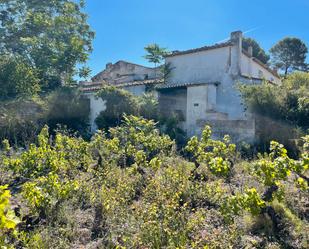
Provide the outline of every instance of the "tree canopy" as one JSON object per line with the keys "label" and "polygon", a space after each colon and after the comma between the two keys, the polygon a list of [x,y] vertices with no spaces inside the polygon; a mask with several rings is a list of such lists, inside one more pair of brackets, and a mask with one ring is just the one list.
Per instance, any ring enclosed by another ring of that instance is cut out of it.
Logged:
{"label": "tree canopy", "polygon": [[167,53],[167,49],[165,48],[160,47],[158,44],[154,43],[155,44],[150,44],[145,47],[144,49],[145,49],[147,53],[144,57],[145,58],[151,63],[154,63],[155,65],[159,64],[163,61],[164,57]]}
{"label": "tree canopy", "polygon": [[89,53],[92,49],[92,41],[94,34],[87,23],[87,15],[83,13],[84,1],[62,0],[40,1],[42,0],[28,0],[24,1],[14,0],[1,0],[0,15],[0,54],[13,54],[21,57],[38,72],[41,85],[48,89],[57,87],[65,82],[69,82],[77,72],[76,65],[86,63]]}
{"label": "tree canopy", "polygon": [[243,38],[242,43],[243,48],[246,50],[251,46],[253,50],[253,56],[258,59],[265,64],[267,64],[270,58],[270,56],[266,53],[264,49],[262,48],[261,47],[258,42],[251,38]]}
{"label": "tree canopy", "polygon": [[31,96],[37,93],[40,89],[39,80],[38,76],[37,71],[33,68],[22,58],[14,56],[2,56],[0,63],[0,100],[19,97],[23,96],[24,97]]}
{"label": "tree canopy", "polygon": [[304,42],[297,38],[288,37],[281,40],[270,49],[270,51],[272,58],[272,64],[282,70],[283,70],[285,75],[289,72],[293,70],[302,70],[300,71],[306,70],[307,66],[306,62],[306,56],[308,52],[308,49]]}

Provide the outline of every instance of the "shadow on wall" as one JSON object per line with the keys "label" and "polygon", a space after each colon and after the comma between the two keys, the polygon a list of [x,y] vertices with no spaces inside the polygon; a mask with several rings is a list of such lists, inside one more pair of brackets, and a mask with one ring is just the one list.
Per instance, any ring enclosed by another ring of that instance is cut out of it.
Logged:
{"label": "shadow on wall", "polygon": [[294,126],[290,125],[285,122],[283,122],[259,115],[256,115],[256,131],[257,143],[256,145],[259,151],[269,151],[269,145],[271,140],[277,141],[285,146],[289,153],[289,156],[296,158],[299,154],[299,150],[297,144],[297,140],[304,135],[302,131]]}

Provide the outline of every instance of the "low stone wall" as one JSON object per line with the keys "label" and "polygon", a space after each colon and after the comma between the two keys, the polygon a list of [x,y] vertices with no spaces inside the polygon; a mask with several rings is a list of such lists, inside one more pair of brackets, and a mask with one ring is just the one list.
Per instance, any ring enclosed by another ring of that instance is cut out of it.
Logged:
{"label": "low stone wall", "polygon": [[246,120],[197,120],[195,134],[196,134],[200,135],[205,125],[207,125],[211,126],[213,134],[213,138],[217,139],[221,139],[222,138],[227,134],[231,136],[233,142],[238,143],[244,141],[248,143],[253,143],[255,140],[255,121],[252,117],[252,119]]}

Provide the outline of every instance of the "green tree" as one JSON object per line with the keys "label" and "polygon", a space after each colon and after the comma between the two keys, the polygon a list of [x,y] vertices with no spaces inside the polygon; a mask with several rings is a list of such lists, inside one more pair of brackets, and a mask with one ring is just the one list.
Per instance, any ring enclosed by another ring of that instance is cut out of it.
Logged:
{"label": "green tree", "polygon": [[285,75],[287,75],[289,71],[298,70],[305,71],[308,65],[305,63],[307,52],[308,54],[308,49],[304,42],[297,38],[288,37],[281,40],[270,49],[272,60],[272,64],[282,70],[283,70]]}
{"label": "green tree", "polygon": [[144,57],[145,58],[151,63],[154,63],[155,67],[156,68],[158,64],[161,64],[164,59],[164,56],[168,53],[166,48],[163,48],[158,45],[159,44],[153,43],[155,44],[150,44],[145,47],[144,49],[145,49],[147,53]]}
{"label": "green tree", "polygon": [[251,38],[244,38],[242,41],[242,45],[245,50],[249,50],[247,49],[251,46],[253,50],[253,56],[258,59],[265,64],[267,64],[270,58],[270,57],[258,43],[258,42]]}
{"label": "green tree", "polygon": [[13,98],[20,96],[31,96],[35,94],[39,91],[40,87],[37,72],[34,68],[29,65],[26,61],[19,57],[10,56],[6,55],[1,55],[2,58],[0,62],[0,99],[4,99]]}
{"label": "green tree", "polygon": [[18,55],[25,59],[34,68],[38,71],[41,85],[49,89],[54,88],[66,82],[71,81],[76,72],[76,65],[87,62],[89,52],[92,50],[92,41],[94,34],[87,23],[87,15],[83,13],[84,1],[62,0],[43,1],[37,0],[29,0],[25,1],[13,0],[1,0],[0,25],[0,53],[8,53]]}

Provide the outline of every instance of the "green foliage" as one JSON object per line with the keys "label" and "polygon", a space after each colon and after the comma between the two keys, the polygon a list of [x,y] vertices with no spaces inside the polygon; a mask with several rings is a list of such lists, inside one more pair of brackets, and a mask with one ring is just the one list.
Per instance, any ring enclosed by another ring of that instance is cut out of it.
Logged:
{"label": "green foliage", "polygon": [[271,205],[274,200],[279,201],[283,201],[284,193],[284,183],[289,180],[291,174],[294,178],[295,184],[301,191],[308,191],[308,181],[306,176],[309,168],[308,153],[308,144],[305,142],[308,141],[308,136],[304,138],[303,153],[299,160],[294,160],[288,157],[286,149],[280,144],[274,141],[271,142],[269,155],[267,155],[252,163],[252,175],[256,176],[266,189],[263,195],[259,194],[256,188],[247,189],[245,193],[241,193],[228,197],[222,206],[221,210],[226,219],[230,221],[232,220],[233,215],[239,215],[242,211],[247,211],[254,215],[260,215],[265,209],[268,203]]}
{"label": "green foliage", "polygon": [[309,73],[298,72],[290,74],[283,82],[281,86],[276,86],[265,83],[261,85],[243,85],[240,87],[241,93],[249,110],[257,115],[257,131],[264,148],[271,140],[275,140],[286,145],[292,151],[291,139],[299,138],[299,128],[303,131],[309,128],[309,100]]}
{"label": "green foliage", "polygon": [[41,121],[44,119],[45,107],[44,102],[39,99],[34,98],[34,99],[25,100],[25,99],[12,100],[0,102],[0,140],[8,139],[13,146],[18,145],[24,146],[27,145],[35,140],[37,135],[40,131],[43,125]]}
{"label": "green foliage", "polygon": [[56,130],[60,124],[60,126],[65,127],[73,132],[77,132],[84,137],[89,137],[89,117],[90,109],[89,100],[83,97],[80,93],[76,88],[68,87],[63,87],[48,95],[46,101],[47,109],[45,115],[44,122],[49,126],[51,130]]}
{"label": "green foliage", "polygon": [[138,98],[139,110],[140,116],[141,116],[147,119],[158,120],[160,120],[159,119],[158,100],[155,97],[153,93],[146,93],[139,97]]}
{"label": "green foliage", "polygon": [[231,222],[233,221],[233,215],[240,215],[243,211],[247,211],[253,215],[259,215],[261,212],[262,208],[265,208],[266,204],[262,199],[255,188],[250,188],[252,189],[248,189],[242,194],[240,193],[236,195],[228,197],[221,207],[221,211],[226,221]]}
{"label": "green foliage", "polygon": [[199,141],[197,137],[192,137],[185,148],[187,152],[191,153],[193,157],[193,160],[199,164],[206,164],[214,175],[224,177],[228,177],[231,172],[234,163],[236,158],[236,148],[235,144],[231,144],[229,136],[224,137],[223,141],[219,141],[211,139],[211,130],[209,126],[206,126],[202,133],[202,137]]}
{"label": "green foliage", "polygon": [[9,233],[13,231],[14,232],[16,233],[16,229],[15,231],[16,226],[19,222],[19,220],[15,215],[14,211],[11,209],[10,202],[11,195],[9,190],[7,190],[7,186],[0,186],[0,247],[3,248],[8,248],[5,246],[9,246],[10,245],[6,243],[6,239],[8,238]]}
{"label": "green foliage", "polygon": [[291,160],[287,154],[287,150],[280,144],[276,142],[272,141],[270,147],[270,151],[269,158],[262,158],[255,163],[254,167],[255,173],[261,180],[265,186],[269,186],[278,185],[280,180],[286,180],[291,173]]}
{"label": "green foliage", "polygon": [[104,86],[104,88],[98,93],[98,97],[102,98],[102,100],[106,101],[106,110],[100,113],[95,122],[98,126],[99,129],[103,129],[108,130],[109,127],[113,127],[119,125],[121,122],[123,114],[125,113],[129,115],[134,115],[138,114],[138,104],[137,100],[133,95],[126,91],[112,86]]}
{"label": "green foliage", "polygon": [[253,50],[253,57],[257,58],[258,59],[265,64],[267,64],[270,58],[270,56],[262,49],[258,43],[258,42],[251,38],[243,38],[242,43],[242,47],[247,51],[249,50],[247,49],[251,46]]}
{"label": "green foliage", "polygon": [[38,212],[43,216],[47,215],[61,202],[71,197],[74,192],[78,189],[79,185],[76,180],[70,180],[66,178],[60,179],[59,175],[53,172],[49,172],[47,176],[42,176],[30,182],[28,182],[23,185],[22,194],[23,198],[26,200],[33,213]]}
{"label": "green foliage", "polygon": [[118,127],[110,129],[110,138],[108,142],[104,136],[95,136],[94,144],[103,149],[102,154],[103,158],[114,156],[118,162],[118,165],[125,167],[130,166],[135,163],[141,166],[147,166],[151,161],[153,159],[158,156],[168,155],[172,152],[173,142],[168,136],[159,134],[159,132],[155,127],[154,121],[150,120],[150,121],[133,116],[125,116],[122,125]]}
{"label": "green foliage", "polygon": [[13,211],[10,207],[10,201],[11,195],[9,190],[7,190],[7,186],[0,186],[0,225],[1,231],[0,235],[3,236],[3,234],[1,233],[5,232],[10,229],[14,229],[18,223],[18,218],[17,220]]}
{"label": "green foliage", "polygon": [[[49,248],[51,244],[56,248],[94,247],[115,248],[221,248],[223,244],[228,248],[250,248],[274,243],[284,247],[306,248],[306,230],[308,226],[305,209],[308,198],[307,188],[309,136],[304,138],[302,155],[296,160],[289,158],[283,146],[275,142],[271,143],[271,152],[252,162],[244,162],[237,164],[235,147],[226,136],[222,142],[210,139],[211,133],[210,127],[206,127],[200,140],[193,136],[185,149],[191,154],[194,163],[188,162],[174,151],[174,143],[168,136],[160,134],[156,127],[156,122],[125,114],[120,126],[110,129],[108,135],[101,131],[94,135],[90,142],[59,132],[50,137],[47,126],[42,130],[36,141],[23,151],[15,152],[8,142],[4,141],[0,161],[0,171],[9,175],[1,180],[7,182],[14,191],[12,198],[18,219],[14,216],[7,216],[12,208],[8,205],[10,197],[6,187],[0,187],[0,229],[5,219],[12,219],[16,222],[13,229],[0,230],[0,245],[27,248]],[[247,219],[251,220],[250,231]],[[284,195],[287,190],[290,196]]]}
{"label": "green foliage", "polygon": [[180,118],[176,115],[171,115],[173,116],[161,116],[159,120],[160,127],[160,131],[165,134],[167,134],[171,139],[175,140],[177,145],[179,148],[183,148],[185,145],[187,141],[187,139],[186,132],[179,127]]}
{"label": "green foliage", "polygon": [[64,87],[60,89],[40,98],[39,97],[30,99],[17,99],[0,102],[0,140],[8,139],[13,146],[26,146],[35,141],[36,137],[44,125],[47,124],[50,128],[53,134],[58,128],[67,128],[71,133],[76,132],[85,138],[89,138],[89,104],[87,99],[82,97],[77,89],[70,87]]}
{"label": "green foliage", "polygon": [[43,176],[51,172],[55,172],[55,173],[73,177],[76,172],[82,169],[87,170],[88,165],[91,161],[91,157],[87,154],[88,150],[87,142],[79,138],[71,137],[57,133],[55,139],[54,144],[50,143],[48,128],[44,127],[38,137],[38,145],[34,144],[30,145],[28,150],[24,152],[18,157],[11,157],[5,158],[3,162],[6,167],[13,170],[19,176],[34,179]]}
{"label": "green foliage", "polygon": [[170,76],[171,78],[171,74],[174,68],[174,66],[173,68],[170,62],[168,63],[166,63],[161,66],[160,70],[164,80],[167,81],[165,80],[169,79]]}
{"label": "green foliage", "polygon": [[153,43],[155,44],[150,44],[148,45],[144,48],[148,54],[144,56],[148,61],[155,64],[159,64],[163,61],[164,57],[168,52],[167,52],[166,48],[162,48],[157,44]]}
{"label": "green foliage", "polygon": [[106,110],[101,112],[95,121],[99,129],[103,129],[107,132],[110,127],[114,127],[121,124],[124,114],[130,115],[141,116],[147,119],[158,121],[158,126],[160,130],[164,133],[169,135],[173,139],[175,139],[178,145],[183,145],[186,139],[185,132],[181,130],[178,126],[179,120],[175,116],[169,117],[164,117],[160,115],[158,108],[158,102],[155,96],[151,92],[144,94],[141,96],[135,96],[128,92],[124,90],[115,87],[109,86],[105,86],[97,95],[105,102],[106,106]]}
{"label": "green foliage", "polygon": [[307,53],[308,53],[308,49],[304,42],[297,38],[288,37],[281,40],[270,49],[270,51],[272,58],[272,64],[279,68],[283,70],[286,76],[289,72],[295,70],[304,70],[307,66],[305,62]]}
{"label": "green foliage", "polygon": [[0,100],[18,97],[30,97],[36,94],[40,90],[39,81],[36,69],[35,69],[28,64],[26,62],[23,58],[16,56],[17,57],[1,54],[0,71]]}
{"label": "green foliage", "polygon": [[3,0],[1,3],[0,28],[0,50],[1,54],[6,53],[17,55],[21,57],[38,72],[41,86],[48,88],[53,88],[72,80],[72,77],[75,73],[75,66],[79,63],[85,63],[92,48],[91,43],[94,35],[87,23],[87,15],[82,11],[84,7],[84,1],[59,0],[49,1],[29,1]]}

